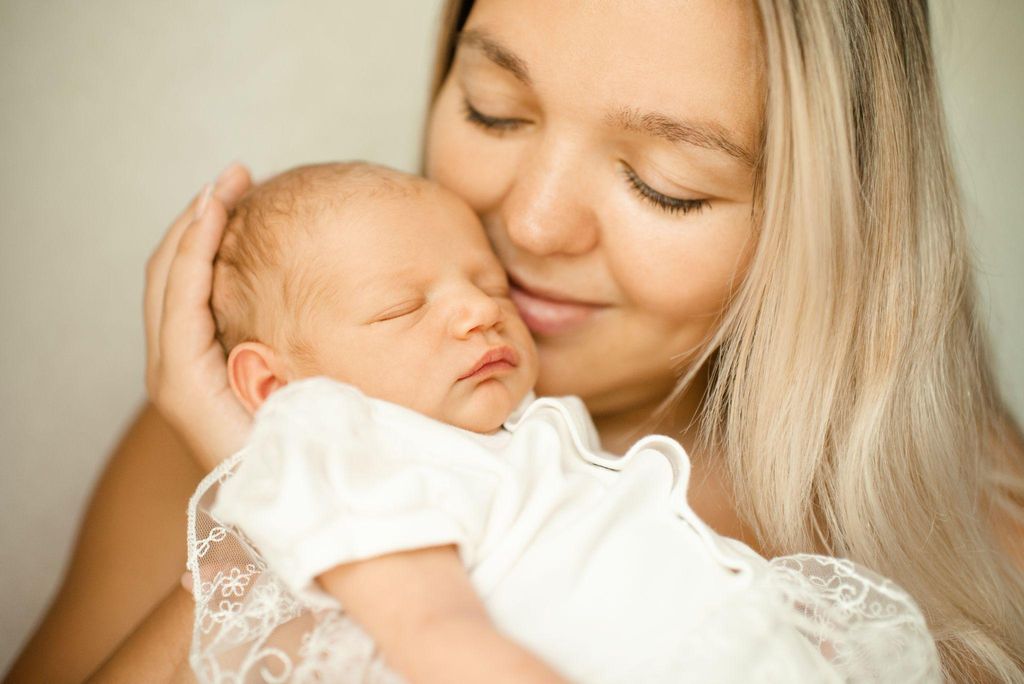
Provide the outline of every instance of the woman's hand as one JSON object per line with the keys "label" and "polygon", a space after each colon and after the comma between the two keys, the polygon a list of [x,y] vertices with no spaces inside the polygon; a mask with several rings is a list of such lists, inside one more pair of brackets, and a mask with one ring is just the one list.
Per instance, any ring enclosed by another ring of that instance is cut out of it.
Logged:
{"label": "woman's hand", "polygon": [[150,398],[166,419],[188,443],[202,466],[208,470],[242,446],[252,419],[234,396],[228,384],[225,356],[215,337],[215,322],[209,305],[212,287],[213,263],[227,219],[227,214],[252,184],[249,173],[243,166],[235,164],[224,170],[213,186],[206,186],[171,226],[147,263],[144,309],[147,350],[146,384]]}

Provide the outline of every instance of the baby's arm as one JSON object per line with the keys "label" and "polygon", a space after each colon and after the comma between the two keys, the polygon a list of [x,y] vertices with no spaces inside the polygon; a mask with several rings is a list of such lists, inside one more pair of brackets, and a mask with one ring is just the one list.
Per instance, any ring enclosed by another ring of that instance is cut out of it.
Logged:
{"label": "baby's arm", "polygon": [[453,545],[395,553],[338,566],[318,576],[321,585],[339,600],[354,620],[359,623],[376,642],[388,664],[413,684],[472,682],[557,684],[567,682],[539,659],[498,632],[490,620]]}

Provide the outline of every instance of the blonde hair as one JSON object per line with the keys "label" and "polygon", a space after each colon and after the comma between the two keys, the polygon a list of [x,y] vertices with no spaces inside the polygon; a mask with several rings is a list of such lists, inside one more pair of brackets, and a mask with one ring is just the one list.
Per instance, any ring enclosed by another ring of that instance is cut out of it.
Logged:
{"label": "blonde hair", "polygon": [[[759,0],[767,87],[762,145],[755,181],[757,244],[751,265],[720,325],[665,404],[677,398],[706,363],[712,376],[700,415],[703,443],[724,455],[722,465],[732,483],[740,514],[755,530],[764,547],[783,553],[813,551],[851,558],[896,580],[918,600],[939,646],[947,679],[1024,681],[1024,578],[995,534],[998,515],[1021,522],[1024,486],[1020,475],[1020,432],[1003,403],[992,375],[985,330],[978,317],[968,242],[947,140],[931,49],[926,0]],[[451,65],[457,38],[473,2],[450,0],[446,6],[433,89],[435,96]]]}

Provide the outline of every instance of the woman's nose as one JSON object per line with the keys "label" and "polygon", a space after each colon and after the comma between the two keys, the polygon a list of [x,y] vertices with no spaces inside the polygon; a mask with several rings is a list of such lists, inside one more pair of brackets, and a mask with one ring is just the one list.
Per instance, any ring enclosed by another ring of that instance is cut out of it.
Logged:
{"label": "woman's nose", "polygon": [[454,303],[450,323],[450,331],[453,336],[459,339],[466,339],[476,333],[483,333],[501,325],[503,318],[503,313],[498,301],[474,286],[465,289],[458,297]]}
{"label": "woman's nose", "polygon": [[537,145],[525,154],[517,170],[517,175],[504,200],[501,209],[502,219],[510,241],[522,250],[540,256],[585,254],[598,243],[599,232],[596,214],[591,203],[586,166],[575,151],[566,143],[538,141]]}

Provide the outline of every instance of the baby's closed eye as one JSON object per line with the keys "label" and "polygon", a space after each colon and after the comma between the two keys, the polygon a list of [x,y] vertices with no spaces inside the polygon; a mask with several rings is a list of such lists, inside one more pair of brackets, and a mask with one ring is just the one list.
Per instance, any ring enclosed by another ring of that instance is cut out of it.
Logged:
{"label": "baby's closed eye", "polygon": [[377,314],[370,322],[371,324],[394,320],[414,313],[422,308],[426,303],[424,299],[420,299],[408,300],[392,306]]}

